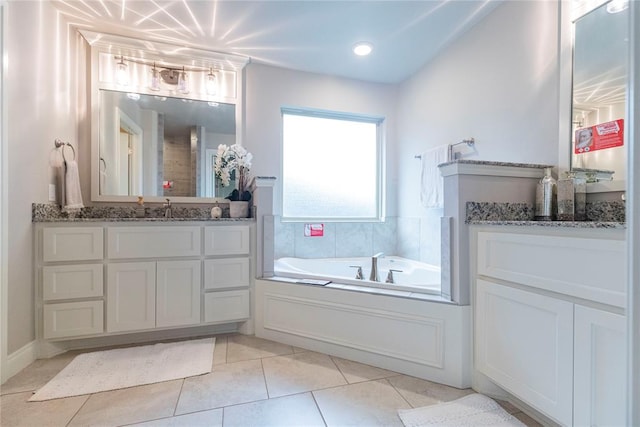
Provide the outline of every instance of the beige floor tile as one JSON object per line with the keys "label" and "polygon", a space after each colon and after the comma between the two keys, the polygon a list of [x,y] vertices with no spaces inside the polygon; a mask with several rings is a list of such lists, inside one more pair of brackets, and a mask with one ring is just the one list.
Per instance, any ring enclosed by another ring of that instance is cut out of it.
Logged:
{"label": "beige floor tile", "polygon": [[71,422],[69,426],[92,425],[108,426],[128,424],[172,416],[179,396],[183,380],[174,380],[165,382],[98,393],[92,395]]}
{"label": "beige floor tile", "polygon": [[216,340],[214,349],[213,366],[227,363],[227,349],[228,337],[224,336],[220,337],[216,337]]}
{"label": "beige floor tile", "polygon": [[402,376],[391,377],[387,379],[410,404],[414,408],[455,400],[470,394],[474,393],[473,389],[459,389],[409,376],[401,375]]}
{"label": "beige floor tile", "polygon": [[306,352],[289,355],[267,358],[262,360],[267,387],[270,398],[293,394],[346,384],[346,381],[330,357],[323,354],[312,352]]}
{"label": "beige floor tile", "polygon": [[389,383],[386,379],[381,380],[364,382],[312,392],[328,427],[329,426],[403,426],[397,414],[398,409],[409,409],[410,405],[406,401]]}
{"label": "beige floor tile", "polygon": [[182,415],[136,424],[134,426],[147,427],[221,427],[223,419],[223,408],[198,412]]}
{"label": "beige floor tile", "polygon": [[185,379],[181,395],[177,406],[176,415],[217,408],[225,406],[251,402],[268,398],[261,361],[257,360],[251,360],[216,366],[212,373],[200,376]]}
{"label": "beige floor tile", "polygon": [[10,394],[0,397],[0,425],[4,427],[21,426],[31,427],[36,426],[65,426],[82,406],[87,400],[89,396],[80,396],[61,399],[57,399],[40,402],[29,402],[27,401],[32,395],[31,391],[26,393]]}
{"label": "beige floor tile", "polygon": [[241,335],[236,335],[228,337],[227,352],[227,363],[231,363],[246,360],[258,359],[266,357],[289,354],[293,354],[293,349],[291,346],[267,340],[253,336]]}
{"label": "beige floor tile", "polygon": [[224,427],[244,426],[277,427],[284,427],[289,426],[294,427],[303,426],[307,427],[320,426],[325,427],[324,422],[313,397],[310,393],[275,398],[241,405],[226,407],[224,409]]}
{"label": "beige floor tile", "polygon": [[41,359],[37,360],[12,377],[0,386],[0,394],[8,394],[27,391],[34,391],[43,386],[65,367],[69,364],[78,353],[76,352],[67,352],[60,355],[47,359]]}
{"label": "beige floor tile", "polygon": [[360,363],[335,357],[331,357],[344,376],[349,383],[354,383],[385,378],[400,375],[400,374],[387,370]]}

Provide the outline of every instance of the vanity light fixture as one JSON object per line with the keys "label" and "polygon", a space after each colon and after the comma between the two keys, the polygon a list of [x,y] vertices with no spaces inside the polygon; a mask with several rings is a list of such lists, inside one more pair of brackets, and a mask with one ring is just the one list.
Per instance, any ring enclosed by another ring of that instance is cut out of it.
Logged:
{"label": "vanity light fixture", "polygon": [[183,68],[181,72],[179,72],[178,83],[178,91],[184,94],[188,94],[189,93],[189,89],[187,73],[185,71],[183,66]]}
{"label": "vanity light fixture", "polygon": [[156,91],[160,90],[160,74],[154,63],[152,68],[151,71],[151,81],[149,87],[149,89]]}
{"label": "vanity light fixture", "polygon": [[213,68],[195,67],[179,67],[159,65],[155,62],[132,58],[124,58],[124,56],[115,56],[116,64],[116,83],[119,85],[127,85],[129,82],[129,78],[127,62],[130,62],[151,67],[148,85],[149,89],[159,92],[162,88],[162,83],[174,87],[176,91],[186,95],[190,92],[190,73],[208,73],[205,81],[207,94],[212,95],[217,95],[217,78],[213,71]]}
{"label": "vanity light fixture", "polygon": [[209,72],[208,76],[207,74],[206,88],[207,94],[212,95],[216,95],[218,87],[217,82],[217,78],[212,69],[210,67]]}
{"label": "vanity light fixture", "polygon": [[128,84],[129,78],[128,74],[127,65],[124,61],[124,57],[121,56],[118,63],[116,65],[116,82],[118,85],[125,86]]}
{"label": "vanity light fixture", "polygon": [[356,43],[353,47],[353,52],[358,56],[365,56],[369,55],[372,51],[373,50],[373,46],[372,44],[368,42],[363,41]]}

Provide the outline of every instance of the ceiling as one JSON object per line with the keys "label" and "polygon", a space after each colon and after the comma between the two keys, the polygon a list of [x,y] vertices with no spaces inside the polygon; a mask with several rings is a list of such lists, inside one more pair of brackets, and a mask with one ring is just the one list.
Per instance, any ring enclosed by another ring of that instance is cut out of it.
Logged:
{"label": "ceiling", "polygon": [[[254,62],[298,70],[339,76],[380,83],[398,83],[410,77],[445,47],[482,19],[504,0],[435,0],[335,1],[323,0],[289,1],[197,0],[49,0],[71,23],[79,28],[246,56]],[[364,40],[373,43],[373,53],[366,57],[357,57],[352,52],[353,43]]]}

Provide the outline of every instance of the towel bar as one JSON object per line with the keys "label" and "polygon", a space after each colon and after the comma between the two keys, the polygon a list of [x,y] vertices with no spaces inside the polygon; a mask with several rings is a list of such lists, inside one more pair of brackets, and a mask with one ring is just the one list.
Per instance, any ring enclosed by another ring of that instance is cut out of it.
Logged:
{"label": "towel bar", "polygon": [[64,150],[65,146],[69,146],[72,150],[73,154],[73,160],[77,159],[76,158],[76,153],[74,148],[70,143],[62,141],[59,139],[55,139],[54,144],[56,148],[62,148],[62,155],[65,162],[67,161],[66,156],[65,158]]}

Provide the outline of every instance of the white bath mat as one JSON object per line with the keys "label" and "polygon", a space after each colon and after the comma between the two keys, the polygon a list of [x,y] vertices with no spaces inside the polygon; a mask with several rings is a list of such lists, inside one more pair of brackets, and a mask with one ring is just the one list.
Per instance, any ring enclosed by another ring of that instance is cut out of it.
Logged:
{"label": "white bath mat", "polygon": [[405,427],[439,426],[443,427],[482,426],[501,426],[505,427],[512,426],[517,427],[526,426],[516,418],[509,414],[497,403],[489,397],[479,394],[472,394],[462,398],[449,402],[413,409],[397,411]]}
{"label": "white bath mat", "polygon": [[88,394],[184,378],[211,372],[212,368],[215,338],[203,339],[124,348],[80,354],[50,381],[32,396],[28,401],[40,401]]}

